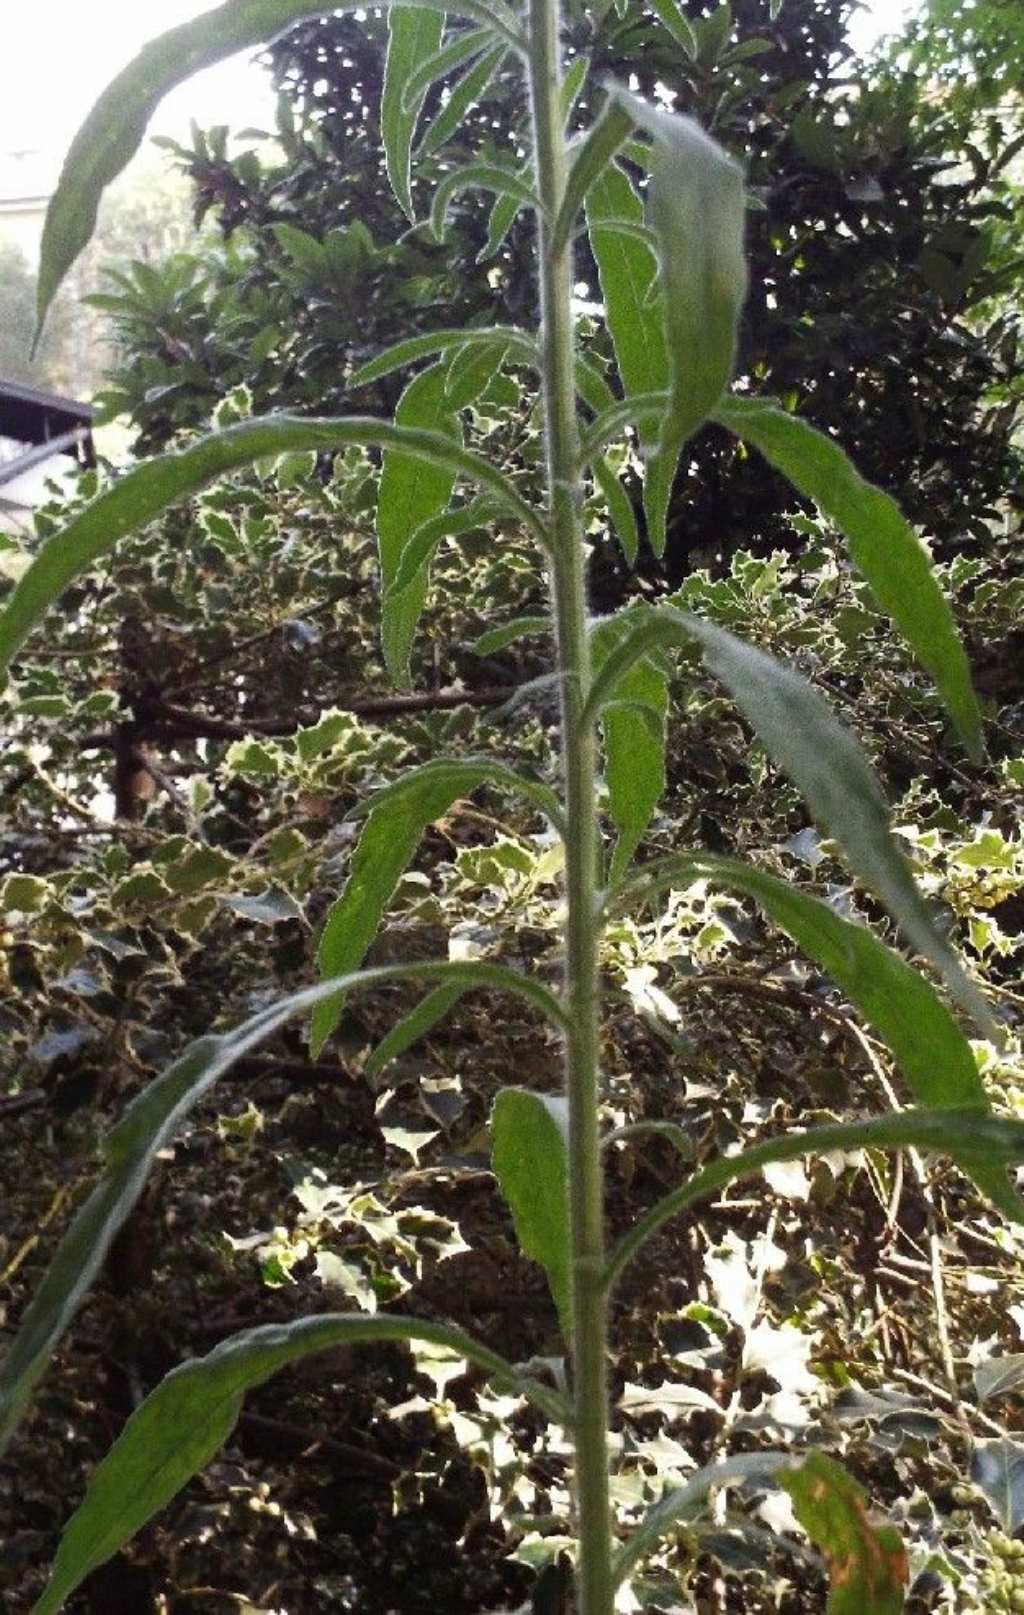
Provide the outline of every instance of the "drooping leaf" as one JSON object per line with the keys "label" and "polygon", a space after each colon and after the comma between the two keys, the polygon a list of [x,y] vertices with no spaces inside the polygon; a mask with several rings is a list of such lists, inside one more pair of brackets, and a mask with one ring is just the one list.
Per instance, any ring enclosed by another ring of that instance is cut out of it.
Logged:
{"label": "drooping leaf", "polygon": [[997,1439],[977,1443],[972,1454],[970,1470],[971,1479],[983,1492],[1003,1530],[1010,1536],[1016,1536],[1024,1524],[1024,1445],[1007,1439]]}
{"label": "drooping leaf", "polygon": [[507,1393],[527,1395],[552,1417],[567,1418],[559,1394],[520,1374],[504,1360],[457,1326],[391,1315],[351,1315],[326,1313],[251,1329],[227,1339],[202,1358],[187,1360],[167,1376],[131,1416],[113,1447],[92,1475],[84,1499],[63,1532],[50,1582],[30,1615],[54,1615],[89,1572],[107,1561],[214,1456],[235,1428],[247,1390],[266,1382],[284,1367],[323,1350],[375,1341],[425,1341],[481,1367]]}
{"label": "drooping leaf", "polygon": [[[168,91],[200,71],[234,54],[268,42],[300,21],[342,10],[357,10],[354,0],[328,5],[311,4],[309,0],[229,0],[150,41],[100,96],[73,140],[47,213],[41,246],[37,289],[39,330],[61,281],[94,232],[99,200],[106,186],[118,176],[141,145],[149,120]],[[443,9],[487,26],[518,47],[520,38],[517,21],[502,0],[455,0]],[[424,0],[403,0],[403,9],[420,8]],[[436,6],[426,5],[427,14],[436,14]],[[386,8],[394,0],[380,0]]]}
{"label": "drooping leaf", "polygon": [[0,672],[7,667],[21,644],[66,587],[113,547],[120,538],[143,527],[157,515],[203,489],[211,481],[262,460],[271,460],[283,453],[310,450],[337,450],[351,443],[393,449],[444,476],[459,476],[496,494],[506,508],[543,543],[547,538],[540,520],[495,466],[438,432],[395,424],[371,417],[308,418],[276,415],[246,420],[198,440],[185,449],[155,457],[127,473],[49,539],[14,588],[0,617]]}
{"label": "drooping leaf", "polygon": [[493,326],[484,328],[466,327],[440,330],[409,338],[395,344],[356,370],[348,381],[351,389],[359,388],[405,367],[419,359],[452,350],[460,350],[474,344],[480,344],[490,348],[500,341],[520,361],[536,367],[538,360],[536,344],[530,335],[513,327]]}
{"label": "drooping leaf", "polygon": [[[24,1316],[0,1371],[0,1451],[5,1446],[28,1406],[32,1392],[100,1268],[113,1239],[141,1195],[153,1161],[191,1109],[229,1068],[288,1023],[338,992],[334,981],[301,990],[256,1013],[229,1033],[197,1040],[134,1100],[104,1143],[104,1170],[88,1199],[76,1214]],[[395,965],[347,975],[340,984],[344,990],[396,981],[423,980],[512,991],[524,997],[557,1026],[564,1027],[564,1017],[556,999],[539,983],[501,966],[472,962],[429,962],[419,965]]]}
{"label": "drooping leaf", "polygon": [[[484,246],[477,255],[477,263],[483,263],[498,253],[523,204],[518,195],[509,192],[498,195],[491,212],[488,227],[488,235]],[[529,165],[521,165],[517,172],[517,178],[524,183],[529,183],[531,171]]]}
{"label": "drooping leaf", "polygon": [[681,1487],[673,1489],[647,1511],[640,1524],[614,1556],[612,1569],[613,1585],[617,1587],[627,1579],[659,1541],[679,1524],[696,1514],[714,1490],[722,1486],[753,1484],[772,1480],[780,1469],[792,1461],[789,1453],[766,1451],[736,1455],[702,1467]]}
{"label": "drooping leaf", "polygon": [[560,252],[570,241],[576,226],[577,217],[592,184],[598,180],[634,128],[632,117],[616,97],[608,97],[591,128],[575,147],[559,213],[552,226],[550,250],[555,253]]}
{"label": "drooping leaf", "polygon": [[551,618],[539,616],[524,616],[502,624],[481,634],[471,647],[472,653],[477,656],[489,656],[503,649],[520,638],[534,635],[551,634],[552,628]]}
{"label": "drooping leaf", "polygon": [[[412,456],[391,452],[385,455],[379,485],[377,509],[377,532],[382,591],[381,634],[385,662],[391,675],[400,685],[408,681],[410,658],[415,631],[427,596],[427,570],[422,567],[411,585],[396,591],[395,584],[403,555],[415,531],[446,509],[456,481],[448,467],[424,465]],[[407,384],[395,412],[396,423],[444,434],[457,442],[461,440],[461,426],[456,412],[448,406],[446,394],[447,366],[438,362],[418,374]]]}
{"label": "drooping leaf", "polygon": [[373,1078],[424,1036],[440,1021],[444,1018],[462,995],[463,990],[460,985],[443,985],[425,996],[417,1006],[392,1027],[367,1059],[365,1069],[367,1076]]}
{"label": "drooping leaf", "polygon": [[[606,779],[611,814],[619,835],[612,862],[609,880],[616,881],[628,866],[649,825],[665,787],[665,723],[668,701],[667,679],[663,670],[647,657],[632,660],[609,690],[607,703],[602,708]],[[621,618],[609,618],[596,625],[591,637],[595,669],[599,675],[603,664],[629,629],[628,613]]]}
{"label": "drooping leaf", "polygon": [[417,156],[426,157],[443,147],[459,130],[467,114],[482,98],[492,80],[499,70],[507,52],[506,44],[499,44],[474,63],[452,88],[447,101],[434,120],[429,124],[417,149]]}
{"label": "drooping leaf", "polygon": [[[608,226],[620,219],[643,223],[643,204],[623,170],[614,162],[588,190],[585,203],[590,239],[597,265],[605,314],[625,395],[669,390],[671,377],[663,314],[656,297],[657,265],[653,252],[645,243]],[[650,445],[657,440],[656,428],[642,434]]]}
{"label": "drooping leaf", "polygon": [[468,189],[481,189],[513,197],[519,206],[525,205],[540,211],[540,203],[528,180],[515,171],[494,164],[481,162],[471,164],[447,174],[438,185],[432,204],[430,218],[431,228],[435,241],[442,242],[446,236],[448,211],[455,196]]}
{"label": "drooping leaf", "polygon": [[[355,968],[364,957],[377,932],[385,910],[427,827],[449,810],[453,802],[487,782],[518,792],[549,813],[559,814],[551,792],[499,764],[481,759],[450,761],[440,759],[413,770],[377,794],[368,802],[366,823],[352,857],[346,886],[328,913],[318,945],[318,967],[323,980],[343,975]],[[338,1024],[344,1003],[344,991],[320,1004],[313,1014],[310,1041],[314,1059]]]}
{"label": "drooping leaf", "polygon": [[909,1574],[909,1563],[898,1529],[889,1523],[875,1523],[868,1514],[866,1493],[839,1464],[822,1452],[811,1451],[798,1468],[782,1468],[776,1477],[792,1499],[795,1515],[825,1557],[830,1581],[827,1615],[900,1615]]}
{"label": "drooping leaf", "polygon": [[411,535],[402,552],[400,561],[391,586],[392,592],[399,594],[406,588],[413,586],[425,573],[438,546],[445,537],[456,536],[472,531],[495,519],[496,508],[493,503],[486,500],[477,500],[456,510],[443,511],[420,525]]}
{"label": "drooping leaf", "polygon": [[923,1105],[948,1108],[987,1107],[987,1096],[970,1045],[928,981],[863,926],[849,921],[811,894],[739,861],[697,851],[648,864],[617,894],[615,907],[645,901],[659,891],[700,880],[749,896],[837,983],[884,1040],[903,1071],[914,1098]]}
{"label": "drooping leaf", "polygon": [[401,208],[411,222],[415,222],[410,183],[410,172],[412,139],[428,86],[406,100],[406,89],[414,73],[438,53],[444,26],[443,12],[397,5],[388,14],[389,35],[381,105],[381,131],[389,180]]}
{"label": "drooping leaf", "polygon": [[639,547],[639,532],[636,515],[631,501],[626,493],[618,476],[605,458],[598,458],[593,465],[594,478],[607,507],[609,515],[627,561],[631,567],[635,565]]}
{"label": "drooping leaf", "polygon": [[715,417],[742,439],[751,443],[848,538],[852,558],[884,610],[889,614],[914,654],[934,679],[956,729],[972,757],[980,761],[983,748],[980,712],[966,657],[949,604],[938,583],[926,549],[889,495],[862,479],[838,443],[799,418],[770,403],[733,397],[722,402]]}
{"label": "drooping leaf", "polygon": [[492,1164],[501,1190],[510,1207],[520,1247],[524,1253],[544,1266],[565,1339],[571,1340],[572,1316],[568,1181],[568,1107],[565,1099],[541,1095],[524,1089],[508,1088],[499,1091],[492,1114]]}
{"label": "drooping leaf", "polygon": [[[620,89],[614,92],[633,121],[653,138],[653,158],[648,193],[648,215],[659,242],[660,308],[664,314],[670,375],[670,402],[662,419],[658,450],[662,473],[650,483],[647,501],[648,523],[655,552],[662,552],[671,484],[684,444],[710,415],[732,377],[739,319],[746,296],[748,281],[744,242],[746,207],[742,172],[726,152],[689,118],[657,108]],[[648,381],[648,390],[661,385],[660,379]]]}
{"label": "drooping leaf", "polygon": [[802,1132],[793,1131],[749,1147],[736,1154],[715,1159],[655,1204],[619,1241],[609,1257],[606,1272],[607,1285],[612,1286],[644,1243],[677,1215],[733,1183],[761,1173],[766,1165],[864,1148],[901,1148],[912,1146],[950,1157],[1012,1221],[1024,1224],[1024,1201],[1011,1186],[1006,1170],[1024,1163],[1024,1122],[995,1116],[976,1107],[966,1110],[908,1110],[866,1120],[818,1126]]}
{"label": "drooping leaf", "polygon": [[1002,1036],[986,1004],[935,921],[893,836],[887,804],[875,775],[856,738],[838,720],[820,695],[793,670],[714,624],[669,606],[645,611],[630,609],[630,626],[595,679],[584,714],[591,721],[632,662],[649,656],[660,645],[696,641],[710,672],[722,681],[776,763],[794,780],[814,816],[841,845],[852,868],[889,909],[914,947],[938,969],[952,994],[975,1019],[985,1035],[998,1042]]}

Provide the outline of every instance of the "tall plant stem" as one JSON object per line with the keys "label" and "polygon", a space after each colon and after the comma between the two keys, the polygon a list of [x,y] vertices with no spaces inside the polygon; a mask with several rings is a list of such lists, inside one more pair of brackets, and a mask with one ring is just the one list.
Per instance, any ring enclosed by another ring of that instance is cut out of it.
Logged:
{"label": "tall plant stem", "polygon": [[602,1174],[598,1121],[597,887],[599,844],[595,805],[595,741],[592,726],[582,720],[591,680],[575,397],[571,243],[554,250],[550,233],[566,188],[567,156],[561,105],[558,0],[530,0],[530,83],[538,195],[544,208],[539,220],[541,322],[552,585],[561,684],[563,765],[565,782],[567,918],[566,925],[566,990],[570,1027],[566,1040],[566,1083],[569,1106],[570,1208],[572,1255],[573,1339],[572,1345],[576,1454],[576,1491],[580,1553],[578,1588],[580,1615],[611,1615],[613,1600],[607,1452],[606,1299],[603,1281],[604,1244]]}

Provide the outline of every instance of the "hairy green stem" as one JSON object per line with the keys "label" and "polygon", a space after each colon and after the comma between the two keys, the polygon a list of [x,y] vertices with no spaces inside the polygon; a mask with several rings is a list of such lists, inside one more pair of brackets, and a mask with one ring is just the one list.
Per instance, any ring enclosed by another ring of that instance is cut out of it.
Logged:
{"label": "hairy green stem", "polygon": [[559,215],[566,189],[567,157],[561,104],[558,0],[530,0],[530,84],[539,213],[542,365],[549,502],[551,570],[562,701],[562,741],[567,829],[566,999],[571,1024],[566,1040],[566,1083],[568,1100],[573,1322],[572,1351],[576,1454],[576,1496],[579,1540],[578,1603],[582,1615],[611,1615],[614,1600],[607,1458],[606,1316],[602,1174],[598,1119],[597,881],[599,845],[595,800],[595,737],[583,716],[591,681],[579,472],[579,438],[575,395],[571,241],[554,242],[550,225]]}

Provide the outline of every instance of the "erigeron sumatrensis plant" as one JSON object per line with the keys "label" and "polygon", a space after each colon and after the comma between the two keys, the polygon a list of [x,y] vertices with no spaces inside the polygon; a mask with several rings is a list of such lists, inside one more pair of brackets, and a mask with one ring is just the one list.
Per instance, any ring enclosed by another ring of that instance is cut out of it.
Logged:
{"label": "erigeron sumatrensis plant", "polygon": [[[687,442],[710,419],[758,450],[845,534],[854,563],[935,683],[957,731],[975,760],[983,751],[979,713],[956,629],[923,547],[885,494],[861,481],[837,444],[771,403],[730,387],[745,285],[743,175],[729,156],[692,122],[610,83],[586,86],[583,56],[564,73],[558,0],[460,0],[446,8],[408,3],[392,8],[381,125],[395,193],[412,221],[411,139],[428,89],[458,73],[443,112],[450,128],[509,58],[522,69],[529,95],[532,160],[516,168],[483,161],[445,175],[433,199],[429,227],[441,239],[451,202],[471,187],[496,194],[492,240],[525,208],[537,219],[538,328],[447,329],[400,343],[361,368],[354,385],[429,360],[407,385],[394,419],[270,417],[243,421],[128,472],[46,542],[12,594],[0,623],[0,661],[5,666],[69,583],[122,537],[218,478],[281,454],[369,446],[384,453],[378,516],[384,648],[393,673],[404,675],[436,545],[452,534],[511,524],[535,543],[548,575],[561,717],[561,793],[488,759],[435,759],[370,799],[347,882],[320,936],[320,983],[263,1010],[229,1034],[203,1037],[138,1097],[107,1141],[105,1168],[29,1306],[0,1376],[0,1439],[10,1439],[57,1344],[142,1188],[153,1159],[186,1114],[232,1064],[295,1017],[310,1016],[314,1052],[338,1025],[343,994],[397,979],[422,981],[429,993],[389,1042],[404,1047],[471,989],[518,993],[558,1031],[564,1050],[564,1090],[549,1097],[511,1087],[498,1095],[492,1119],[494,1166],[524,1251],[544,1265],[565,1337],[570,1372],[564,1392],[494,1353],[461,1328],[394,1315],[322,1314],[243,1332],[173,1371],[133,1413],[68,1525],[35,1615],[52,1612],[211,1459],[233,1430],[246,1390],[304,1355],[344,1343],[402,1339],[450,1349],[565,1428],[573,1444],[577,1606],[586,1615],[608,1615],[647,1553],[717,1486],[773,1474],[832,1568],[836,1589],[866,1612],[900,1608],[906,1563],[894,1529],[870,1523],[861,1491],[831,1459],[784,1450],[725,1460],[695,1474],[619,1539],[610,1510],[606,1314],[610,1293],[637,1250],[680,1211],[769,1164],[838,1149],[915,1145],[950,1155],[1010,1218],[1024,1213],[1006,1170],[1024,1158],[1024,1125],[992,1116],[968,1041],[929,981],[869,932],[807,894],[751,866],[694,850],[638,866],[634,863],[663,788],[668,656],[679,647],[700,654],[851,866],[987,1037],[997,1036],[990,1014],[928,910],[890,830],[885,802],[861,748],[812,688],[789,668],[669,601],[589,619],[581,512],[590,479],[599,486],[631,549],[636,529],[606,451],[632,433],[643,462],[647,535],[660,553],[672,482]],[[603,1223],[600,1102],[598,952],[605,923],[698,879],[752,899],[843,991],[888,1045],[917,1107],[776,1137],[696,1170],[609,1249]],[[452,961],[360,968],[386,907],[427,826],[483,783],[524,797],[564,842],[565,966],[561,991],[496,963]],[[39,287],[41,318],[93,227],[100,193],[130,158],[161,95],[199,69],[323,11],[306,0],[233,0],[152,42],[103,95],[73,144],[46,223]],[[458,414],[503,366],[538,377],[546,459],[540,496],[463,445]],[[618,373],[616,390],[577,341],[572,297],[574,242],[588,229]],[[568,139],[566,118],[580,93],[599,109],[587,134]],[[600,750],[616,844],[605,846],[596,804]],[[672,0],[651,3],[685,50],[691,27]]]}

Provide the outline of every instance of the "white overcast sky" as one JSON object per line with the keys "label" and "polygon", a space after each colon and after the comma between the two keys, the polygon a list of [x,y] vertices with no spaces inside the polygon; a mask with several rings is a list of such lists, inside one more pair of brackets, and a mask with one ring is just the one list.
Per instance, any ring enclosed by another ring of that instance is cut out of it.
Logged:
{"label": "white overcast sky", "polygon": [[[134,56],[145,39],[210,8],[211,0],[93,0],[6,0],[0,65],[0,152],[35,149],[59,154],[109,79]],[[192,116],[202,124],[225,122],[239,129],[251,124],[266,127],[273,114],[267,76],[247,53],[209,69],[169,96],[155,117],[150,133],[183,134]],[[867,49],[882,33],[894,31],[921,0],[867,0],[853,28],[856,46]]]}

